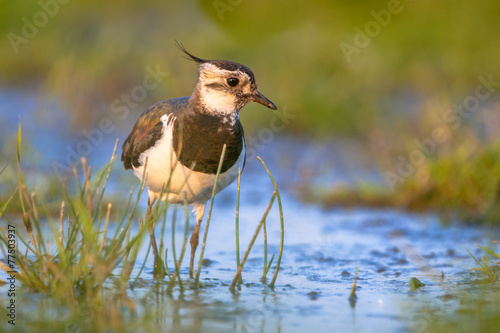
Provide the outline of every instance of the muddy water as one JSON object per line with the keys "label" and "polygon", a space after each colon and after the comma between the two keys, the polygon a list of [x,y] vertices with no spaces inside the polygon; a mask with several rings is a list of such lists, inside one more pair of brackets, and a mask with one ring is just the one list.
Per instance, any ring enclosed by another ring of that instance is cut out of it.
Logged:
{"label": "muddy water", "polygon": [[[262,234],[258,239],[243,272],[243,283],[234,295],[229,292],[229,286],[235,273],[235,230],[234,217],[236,188],[234,184],[216,197],[205,254],[206,264],[201,271],[202,290],[186,290],[183,294],[176,290],[172,296],[156,293],[152,275],[152,258],[149,259],[138,286],[129,292],[132,299],[141,300],[147,295],[146,302],[138,311],[148,312],[154,322],[167,332],[378,332],[425,331],[434,325],[433,313],[443,317],[459,308],[467,294],[480,293],[481,289],[468,284],[469,270],[476,265],[468,254],[467,249],[479,258],[484,253],[473,244],[488,245],[491,239],[498,239],[498,229],[465,226],[455,222],[444,226],[436,216],[388,210],[348,209],[324,210],[317,205],[305,204],[298,200],[293,185],[304,181],[324,184],[362,179],[378,182],[381,178],[368,168],[369,162],[363,159],[358,147],[341,142],[317,144],[312,141],[284,138],[276,138],[258,150],[278,180],[282,195],[286,226],[284,256],[275,289],[271,290],[260,282],[264,258]],[[243,175],[240,214],[240,246],[243,254],[266,207],[273,190],[266,173],[255,159],[249,159]],[[22,120],[28,143],[32,143],[36,164],[28,157],[24,160],[32,170],[39,168],[51,173],[50,163],[56,159],[63,163],[67,155],[66,146],[76,147],[79,141],[64,133],[51,134],[60,125],[56,122],[38,132],[41,139],[35,135],[36,122],[27,112]],[[278,252],[280,234],[278,212],[276,205],[268,217],[269,258]],[[133,175],[122,170],[117,162],[110,181],[109,190],[122,192],[136,182]],[[95,147],[89,159],[91,164],[100,165],[109,158],[115,137],[123,137],[127,134],[120,132]],[[44,320],[36,315],[36,307],[26,306],[20,316],[26,321]],[[183,214],[179,213],[176,234],[178,247],[183,237]],[[408,283],[414,276],[426,285],[412,292]],[[357,266],[359,270],[355,300],[349,299]],[[11,117],[11,125],[3,123],[2,142],[6,139],[7,128],[15,128],[16,117]],[[182,278],[188,279],[187,255],[181,268]],[[168,226],[164,241],[170,245],[171,234]],[[5,304],[5,287],[0,287],[2,298]],[[140,256],[145,257],[147,248],[143,246]],[[500,292],[493,288],[490,294],[498,296]],[[167,263],[172,271],[173,265],[171,256]],[[144,209],[146,203],[144,195],[140,205]],[[22,104],[23,111],[31,106]],[[133,275],[140,271],[136,266]]]}

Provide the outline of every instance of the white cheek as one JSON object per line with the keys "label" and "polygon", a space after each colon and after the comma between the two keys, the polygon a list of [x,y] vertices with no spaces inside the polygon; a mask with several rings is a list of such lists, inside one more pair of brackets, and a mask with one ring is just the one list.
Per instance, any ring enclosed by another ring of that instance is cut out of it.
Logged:
{"label": "white cheek", "polygon": [[236,97],[226,92],[213,90],[211,91],[205,91],[202,95],[203,103],[206,107],[206,108],[211,110],[215,112],[228,113],[234,113],[236,110]]}

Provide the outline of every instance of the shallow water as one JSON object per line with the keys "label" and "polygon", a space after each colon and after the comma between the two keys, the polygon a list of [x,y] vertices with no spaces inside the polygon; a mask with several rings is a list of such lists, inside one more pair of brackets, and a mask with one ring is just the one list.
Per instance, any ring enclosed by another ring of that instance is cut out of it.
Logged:
{"label": "shallow water", "polygon": [[[419,215],[396,211],[356,209],[349,210],[339,209],[325,211],[314,205],[305,205],[285,191],[283,195],[286,229],[283,261],[274,292],[262,284],[263,252],[262,234],[258,239],[243,271],[244,282],[235,295],[230,293],[229,286],[235,273],[234,186],[221,193],[216,199],[206,247],[205,257],[210,264],[201,271],[201,280],[205,287],[198,291],[187,290],[182,294],[177,288],[171,296],[161,293],[149,295],[147,309],[154,309],[154,320],[167,331],[252,332],[303,332],[310,329],[319,332],[343,331],[352,332],[380,331],[388,332],[421,331],[430,324],[421,309],[439,309],[443,311],[458,307],[464,292],[470,292],[471,286],[457,286],[457,282],[466,282],[465,277],[469,277],[468,269],[475,266],[466,249],[479,257],[483,254],[473,244],[484,244],[492,235],[490,229],[453,225],[443,226],[433,215]],[[263,173],[247,174],[242,181],[240,232],[242,255],[254,232],[271,192]],[[138,300],[154,289],[152,260],[150,256],[139,283],[128,296]],[[273,208],[268,218],[269,257],[279,252],[279,223],[277,207]],[[177,254],[183,238],[183,213],[179,211],[176,234]],[[359,270],[355,303],[349,300],[353,279],[357,265]],[[412,293],[408,283],[411,277],[416,277],[427,285]],[[142,249],[132,276],[138,273],[147,248],[147,243]],[[181,269],[182,277],[188,280],[188,256],[186,255]],[[34,314],[20,313],[19,322],[33,320],[37,315],[33,308]],[[171,235],[168,224],[164,241],[170,245]],[[168,262],[169,268],[173,272],[173,263],[170,255]]]}
{"label": "shallow water", "polygon": [[[305,206],[289,198],[285,198],[286,224],[285,253],[275,291],[270,291],[259,282],[262,273],[263,259],[262,245],[258,243],[244,269],[244,283],[236,298],[227,291],[235,271],[234,248],[234,226],[221,223],[221,217],[232,212],[230,208],[217,207],[210,230],[205,257],[213,263],[202,270],[202,279],[208,286],[198,293],[188,292],[183,296],[183,310],[185,321],[180,321],[178,328],[189,330],[192,324],[190,319],[207,328],[211,327],[220,331],[233,331],[234,325],[254,332],[265,331],[302,332],[309,329],[320,331],[371,331],[375,327],[385,332],[418,331],[425,325],[419,315],[408,315],[421,307],[450,306],[459,302],[457,281],[462,281],[472,263],[466,249],[476,252],[472,244],[483,241],[488,237],[484,230],[454,226],[443,228],[435,218],[391,211],[355,210],[322,211],[314,206]],[[257,218],[253,219],[250,206],[242,209],[242,244],[246,244],[256,225]],[[277,253],[278,230],[276,213],[269,217],[268,233],[273,240],[270,253]],[[361,267],[358,276],[357,300],[353,303],[348,300],[357,265]],[[420,279],[426,286],[415,292],[410,291],[408,282],[412,276]],[[176,300],[170,300],[165,307],[178,306]],[[151,274],[152,267],[148,266],[146,277]],[[186,266],[183,274],[187,276]]]}
{"label": "shallow water", "polygon": [[[205,253],[208,265],[202,269],[201,279],[205,287],[198,291],[188,290],[182,293],[177,288],[171,296],[156,292],[150,257],[137,287],[130,291],[130,298],[140,300],[147,294],[147,303],[137,311],[146,311],[156,323],[166,331],[179,332],[207,331],[212,332],[330,332],[334,331],[351,332],[377,331],[381,332],[426,331],[433,323],[430,312],[445,316],[459,308],[467,294],[479,294],[482,289],[468,283],[469,269],[476,266],[466,249],[478,257],[484,253],[473,244],[488,246],[490,239],[498,239],[498,229],[466,226],[455,223],[444,225],[433,214],[415,214],[393,210],[355,209],[323,209],[317,205],[305,204],[298,200],[293,185],[302,181],[319,182],[327,184],[359,178],[381,181],[353,145],[343,142],[320,144],[311,141],[280,137],[268,143],[259,151],[278,180],[285,214],[285,243],[283,259],[275,289],[271,290],[260,282],[264,259],[262,233],[258,239],[243,271],[244,282],[234,295],[228,290],[235,273],[235,183],[216,197]],[[242,256],[270,199],[273,189],[265,171],[256,159],[248,160],[242,179],[240,215],[240,244]],[[65,159],[64,145],[79,142],[65,133],[51,137],[49,127],[40,132],[45,140],[37,140],[33,127],[36,123],[26,115],[22,120],[28,141],[33,143],[35,155],[44,157],[38,161],[40,169],[50,172],[50,161]],[[37,310],[42,303],[39,295],[27,293],[19,313],[18,324],[45,320]],[[267,220],[269,248],[268,259],[279,251],[279,214],[276,203]],[[116,163],[108,188],[113,192],[127,192],[131,184],[138,185],[133,175],[126,172]],[[114,137],[96,147],[89,160],[98,166],[109,158],[114,142]],[[183,236],[183,213],[179,212],[176,233],[178,253]],[[354,301],[349,300],[355,272],[359,265],[356,297]],[[132,277],[138,273],[147,249],[147,243],[142,248]],[[408,283],[414,276],[426,285],[412,292]],[[188,279],[188,250],[181,269],[183,279]],[[55,143],[49,155],[35,153],[51,143]],[[7,302],[5,286],[0,288],[2,305]],[[169,247],[171,237],[168,224],[164,240]],[[489,294],[499,296],[499,288],[491,288]],[[145,209],[146,198],[144,194],[140,206]],[[173,262],[169,254],[168,266],[173,270]],[[16,128],[4,124],[3,139],[7,128]],[[115,137],[124,137],[126,133],[117,132]],[[268,274],[268,280],[272,277],[274,266]],[[17,117],[11,117],[10,122],[17,123]],[[0,279],[6,279],[5,273],[0,273]],[[3,321],[0,328],[7,328]],[[161,229],[157,225],[157,237]]]}

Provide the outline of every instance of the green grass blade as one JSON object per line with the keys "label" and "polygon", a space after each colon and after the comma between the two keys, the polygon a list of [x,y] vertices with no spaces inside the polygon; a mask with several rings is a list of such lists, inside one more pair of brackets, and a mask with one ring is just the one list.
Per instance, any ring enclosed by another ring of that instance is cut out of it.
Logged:
{"label": "green grass blade", "polygon": [[470,255],[474,260],[480,267],[483,267],[481,263],[477,260],[471,252],[467,249],[467,250]]}
{"label": "green grass blade", "polygon": [[[239,166],[238,171],[237,189],[236,206],[235,229],[236,245],[236,263],[237,263],[236,267],[237,269],[240,265],[240,256],[239,235],[239,215],[240,199],[240,195],[241,173],[241,166],[240,168]],[[242,278],[240,274],[240,282],[242,282]]]}
{"label": "green grass blade", "polygon": [[280,232],[281,230],[280,239],[280,247],[279,251],[278,258],[274,274],[271,282],[269,286],[273,288],[275,284],[281,263],[284,244],[284,222],[282,202],[277,185],[270,171],[262,159],[258,155],[257,158],[265,168],[273,184],[275,192],[277,197],[280,214]]}
{"label": "green grass blade", "polygon": [[[107,164],[102,172],[101,177],[104,177],[104,183],[100,192],[99,197],[96,204],[96,207],[100,207],[108,182],[112,167],[116,158],[116,152],[118,144],[118,140],[116,140],[116,141],[112,155],[109,163]],[[102,178],[101,180],[100,176],[98,181],[95,185],[94,189],[92,193],[92,197],[94,196],[98,188],[98,187],[102,181]],[[94,222],[97,221],[98,216],[98,212],[102,211],[100,209],[96,209],[94,215]]]}
{"label": "green grass blade", "polygon": [[172,291],[175,281],[176,277],[178,277],[180,286],[182,292],[182,287],[179,269],[183,259],[185,252],[188,240],[189,226],[189,205],[186,198],[185,196],[184,199],[185,222],[184,234],[183,243],[180,256],[178,262],[176,266],[176,271],[175,271],[166,291],[170,293]]}
{"label": "green grass blade", "polygon": [[[175,205],[173,210],[172,223],[172,243],[171,245],[172,249],[172,253],[174,261],[174,272],[173,277],[172,277],[170,282],[175,282],[175,278],[179,275],[179,265],[177,259],[175,245],[175,228],[177,212],[177,205]],[[179,284],[182,291],[183,289],[183,285],[181,280],[179,277]],[[170,288],[170,283],[169,286]]]}
{"label": "green grass blade", "polygon": [[0,174],[2,174],[5,170],[7,167],[9,163],[10,162],[7,162],[0,171]]}
{"label": "green grass blade", "polygon": [[131,288],[133,288],[137,282],[142,272],[143,271],[147,261],[149,254],[151,250],[151,248],[152,247],[148,246],[147,252],[143,262],[139,271],[136,277],[131,285]]}
{"label": "green grass blade", "polygon": [[264,284],[265,282],[268,269],[267,265],[268,263],[267,257],[268,258],[267,238],[267,233],[266,222],[264,221],[263,225],[263,229],[264,247],[264,257],[263,274],[261,278],[261,280]]}
{"label": "green grass blade", "polygon": [[234,289],[238,280],[241,275],[242,270],[250,253],[253,246],[262,226],[265,221],[270,210],[273,204],[276,197],[276,192],[274,192],[271,198],[266,210],[263,215],[254,234],[246,251],[242,259],[241,264],[238,268],[234,278],[230,287],[231,292],[234,292]]}
{"label": "green grass blade", "polygon": [[357,298],[356,293],[357,279],[360,267],[358,264],[354,277],[350,295],[349,299],[350,301],[354,301]]}
{"label": "green grass blade", "polygon": [[[159,253],[163,253],[163,250],[165,246],[164,243],[164,237],[166,225],[166,220],[168,209],[168,203],[167,205],[162,215],[163,215],[163,219],[161,229],[160,236],[160,240]],[[165,263],[167,262],[167,258],[165,255]],[[163,194],[163,191],[160,195],[161,198]],[[175,214],[175,210],[174,208],[174,212]]]}
{"label": "green grass blade", "polygon": [[500,258],[500,255],[488,249],[483,247],[476,244],[474,244],[478,247],[482,249],[488,253],[492,255],[498,257],[496,258]]}
{"label": "green grass blade", "polygon": [[268,272],[272,264],[275,257],[275,255],[273,254],[268,264],[266,264],[267,266],[265,267],[264,274],[261,280],[262,280],[262,283],[266,283],[264,282],[266,281]]}
{"label": "green grass blade", "polygon": [[196,273],[195,284],[195,288],[198,288],[199,280],[201,269],[203,257],[205,249],[206,241],[208,233],[209,226],[213,205],[216,192],[217,185],[219,177],[223,163],[226,150],[226,144],[224,144],[221,155],[218,167],[214,184],[210,201],[209,209],[206,223],[204,233],[203,241],[201,247],[200,255],[199,259],[198,268]]}
{"label": "green grass blade", "polygon": [[5,203],[0,210],[0,216],[1,218],[3,214],[7,208],[7,207],[12,199],[16,193],[18,189],[16,188],[14,192],[10,197]]}
{"label": "green grass blade", "polygon": [[18,134],[17,139],[17,161],[18,179],[18,183],[19,195],[22,209],[23,213],[27,213],[26,212],[23,195],[23,186],[24,184],[22,176],[20,164],[21,160],[21,139],[22,135],[21,124],[20,115],[19,118]]}

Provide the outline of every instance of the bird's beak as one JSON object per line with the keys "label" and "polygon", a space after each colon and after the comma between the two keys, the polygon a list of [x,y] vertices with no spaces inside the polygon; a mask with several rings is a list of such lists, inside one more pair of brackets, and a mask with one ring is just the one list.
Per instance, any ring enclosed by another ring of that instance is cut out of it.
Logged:
{"label": "bird's beak", "polygon": [[277,110],[277,108],[273,102],[272,102],[261,93],[259,91],[255,90],[255,91],[253,94],[249,96],[251,101],[260,103],[261,104],[273,110]]}

